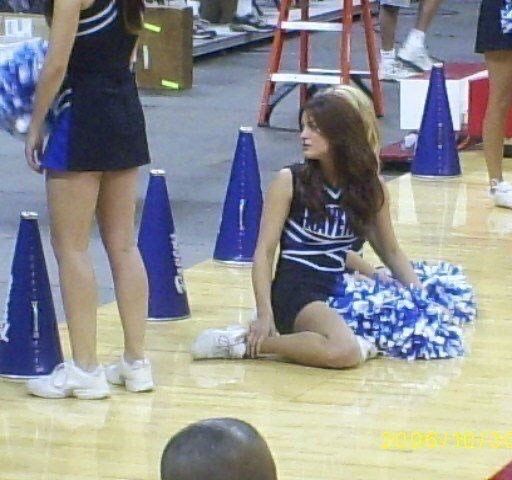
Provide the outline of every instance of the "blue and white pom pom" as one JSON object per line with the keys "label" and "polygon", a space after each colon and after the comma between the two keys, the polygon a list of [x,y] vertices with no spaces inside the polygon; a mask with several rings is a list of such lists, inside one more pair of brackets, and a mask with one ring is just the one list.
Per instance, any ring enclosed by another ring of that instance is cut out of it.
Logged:
{"label": "blue and white pom pom", "polygon": [[500,13],[500,17],[502,30],[502,33],[512,35],[512,0],[504,0]]}
{"label": "blue and white pom pom", "polygon": [[3,50],[0,59],[0,127],[11,133],[23,134],[27,132],[33,107],[35,89],[46,51],[47,47],[46,42],[40,39],[31,39],[26,41],[14,43]]}
{"label": "blue and white pom pom", "polygon": [[423,262],[414,262],[413,267],[423,285],[421,289],[405,288],[396,282],[385,284],[379,280],[360,279],[350,275],[345,275],[342,291],[328,300],[328,304],[339,312],[355,333],[374,343],[384,355],[411,360],[449,358],[460,356],[464,354],[462,325],[473,321],[476,315],[476,308],[473,289],[462,272],[461,268],[446,262],[433,263]]}

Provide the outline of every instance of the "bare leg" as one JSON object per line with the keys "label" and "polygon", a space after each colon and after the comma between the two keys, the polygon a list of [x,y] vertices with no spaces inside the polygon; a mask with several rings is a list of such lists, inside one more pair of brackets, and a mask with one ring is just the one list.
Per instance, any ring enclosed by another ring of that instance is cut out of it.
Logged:
{"label": "bare leg", "polygon": [[94,371],[98,364],[96,353],[97,291],[93,268],[88,253],[89,237],[100,184],[101,172],[70,172],[60,173],[52,172],[47,174],[46,184],[50,218],[51,238],[52,244],[59,268],[60,286],[69,332],[72,356],[76,364],[84,370]]}
{"label": "bare leg", "polygon": [[381,31],[381,49],[385,51],[389,51],[393,50],[395,42],[395,37],[396,31],[399,12],[399,8],[394,6],[382,5],[380,8],[379,19]]}
{"label": "bare leg", "polygon": [[124,332],[125,360],[130,361],[144,358],[144,347],[147,311],[148,305],[148,290],[147,277],[138,248],[135,243],[135,235],[134,224],[136,193],[137,168],[112,172],[106,172],[102,178],[97,208],[97,217],[102,239],[107,252],[112,272],[117,302]]}
{"label": "bare leg", "polygon": [[263,340],[261,347],[261,354],[276,354],[303,365],[317,367],[338,369],[355,366],[360,363],[362,359],[360,347],[353,332],[340,318],[336,311],[330,308],[322,302],[313,302],[302,309],[295,322],[295,333],[276,337],[268,337]]}
{"label": "bare leg", "polygon": [[418,16],[416,22],[416,29],[426,32],[436,14],[439,7],[443,0],[421,0],[420,5]]}
{"label": "bare leg", "polygon": [[484,149],[484,153],[488,170],[489,180],[494,180],[498,182],[503,181],[502,168],[504,136],[506,116],[512,102],[512,51],[494,51],[484,53],[489,73],[490,90],[488,104],[485,116],[483,129]]}

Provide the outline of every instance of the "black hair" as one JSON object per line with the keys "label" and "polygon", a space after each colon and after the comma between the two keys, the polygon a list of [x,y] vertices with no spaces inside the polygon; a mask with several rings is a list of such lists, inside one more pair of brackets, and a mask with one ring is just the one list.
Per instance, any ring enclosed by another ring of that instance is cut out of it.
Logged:
{"label": "black hair", "polygon": [[173,436],[168,442],[164,449],[161,459],[161,480],[277,480],[275,464],[265,441],[253,426],[243,421],[231,418],[215,418],[201,421],[188,426]]}
{"label": "black hair", "polygon": [[[125,28],[127,32],[134,34],[139,34],[142,29],[143,25],[144,0],[120,0],[122,3],[122,8]],[[54,0],[46,0],[44,10],[44,14],[46,18],[48,25],[51,25],[54,7]]]}

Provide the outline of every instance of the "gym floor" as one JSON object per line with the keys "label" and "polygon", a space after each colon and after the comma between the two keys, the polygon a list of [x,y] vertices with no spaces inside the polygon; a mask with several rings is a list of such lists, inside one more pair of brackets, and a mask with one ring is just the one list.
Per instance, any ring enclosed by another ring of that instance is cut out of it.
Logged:
{"label": "gym floor", "polygon": [[[203,328],[247,321],[252,314],[253,304],[248,270],[215,265],[210,263],[239,126],[253,125],[264,189],[278,169],[300,159],[297,124],[297,97],[293,94],[279,105],[272,117],[272,128],[255,128],[270,44],[262,43],[196,60],[194,88],[168,96],[142,96],[154,168],[165,168],[192,314],[189,320],[148,326],[148,350],[155,367],[158,390],[146,395],[131,395],[115,388],[112,400],[82,403],[74,400],[50,401],[27,397],[20,383],[1,382],[4,405],[0,413],[0,433],[3,455],[2,477],[7,480],[114,479],[156,479],[161,451],[171,433],[191,422],[207,416],[235,416],[253,423],[267,439],[275,457],[281,480],[353,478],[482,480],[510,461],[512,430],[509,308],[512,280],[507,260],[510,249],[510,212],[493,208],[487,196],[484,162],[480,151],[462,154],[463,177],[449,182],[423,182],[399,171],[389,171],[393,218],[402,246],[411,258],[448,260],[463,265],[476,290],[480,309],[476,325],[466,328],[470,356],[457,360],[411,363],[380,358],[357,369],[335,372],[266,361],[216,361],[192,362],[187,350],[193,337]],[[4,181],[0,189],[0,293],[5,299],[20,210],[37,210],[57,309],[62,320],[55,261],[50,250],[43,178],[30,172],[24,163],[22,143],[0,132],[0,172]],[[472,50],[476,27],[478,0],[446,0],[432,27],[428,41],[432,55],[447,61],[482,61]],[[91,244],[103,305],[100,310],[99,357],[105,362],[121,351],[122,337],[105,256],[95,231]],[[381,121],[384,143],[398,140],[405,134],[398,129],[398,84],[385,83],[386,115]],[[313,39],[314,60],[320,66],[334,66],[337,56],[335,39],[319,33]],[[365,66],[362,28],[355,27],[353,43],[355,68]],[[413,12],[405,11],[400,18],[399,42],[414,20]],[[297,39],[288,42],[286,62],[297,61]],[[146,190],[148,167],[141,175],[139,186],[141,204]],[[65,325],[61,324],[61,338],[68,354]]]}

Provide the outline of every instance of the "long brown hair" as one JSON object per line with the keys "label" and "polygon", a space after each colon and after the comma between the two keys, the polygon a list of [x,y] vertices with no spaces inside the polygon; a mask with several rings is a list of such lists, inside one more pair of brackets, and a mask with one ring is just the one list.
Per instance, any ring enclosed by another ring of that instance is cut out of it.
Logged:
{"label": "long brown hair", "polygon": [[[143,14],[145,6],[144,4],[144,0],[121,0],[122,2],[123,18],[126,31],[135,35],[139,34],[143,27]],[[54,0],[46,0],[45,4],[44,13],[48,24],[51,26],[54,6]]]}
{"label": "long brown hair", "polygon": [[145,6],[144,4],[144,0],[122,0],[123,4],[124,22],[126,30],[130,33],[136,35],[140,33],[143,27],[143,14]]}
{"label": "long brown hair", "polygon": [[[328,91],[314,96],[305,105],[303,115],[307,114],[327,141],[337,177],[335,182],[342,190],[340,205],[347,214],[351,227],[360,235],[364,235],[365,228],[373,221],[384,203],[384,192],[379,176],[379,166],[376,154],[376,147],[372,144],[370,131],[373,127],[368,121],[366,113],[355,107],[354,102],[339,92]],[[307,158],[305,166],[298,175],[298,191],[303,202],[313,214],[325,216],[324,180],[319,161]],[[352,87],[347,87],[351,95],[351,90],[357,90]],[[371,118],[375,118],[374,112]]]}

